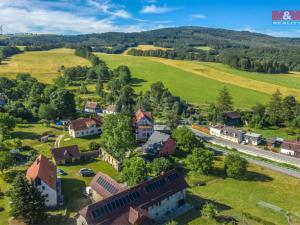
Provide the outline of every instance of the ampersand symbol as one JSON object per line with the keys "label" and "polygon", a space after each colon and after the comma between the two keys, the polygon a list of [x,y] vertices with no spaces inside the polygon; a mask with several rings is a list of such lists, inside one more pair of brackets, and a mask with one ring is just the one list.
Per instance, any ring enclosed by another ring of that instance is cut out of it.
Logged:
{"label": "ampersand symbol", "polygon": [[289,11],[284,11],[283,16],[283,20],[291,20],[291,16]]}

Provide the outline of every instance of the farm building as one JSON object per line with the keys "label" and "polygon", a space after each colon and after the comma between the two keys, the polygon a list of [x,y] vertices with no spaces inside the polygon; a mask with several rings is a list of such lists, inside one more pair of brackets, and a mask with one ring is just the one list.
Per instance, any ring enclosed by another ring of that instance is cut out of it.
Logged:
{"label": "farm building", "polygon": [[239,112],[235,112],[236,111],[232,112],[229,112],[225,113],[225,124],[229,126],[236,126],[241,125],[241,114]]}
{"label": "farm building", "polygon": [[135,113],[136,130],[136,140],[141,141],[146,141],[152,134],[153,133],[154,123],[153,119],[152,114],[151,112],[145,112],[141,110],[140,110]]}
{"label": "farm building", "polygon": [[68,128],[69,131],[69,135],[75,138],[77,137],[81,137],[93,135],[101,133],[102,119],[100,118],[79,118],[79,119],[71,121]]}
{"label": "farm building", "polygon": [[61,189],[60,182],[57,178],[56,173],[56,166],[49,160],[44,156],[40,155],[34,162],[27,171],[26,176],[27,180],[34,183],[34,184],[42,193],[45,197],[45,205],[51,207],[56,206],[61,195]]}
{"label": "farm building", "polygon": [[148,154],[156,156],[166,156],[175,154],[176,147],[176,143],[171,137],[169,134],[162,133],[157,131],[155,131],[150,137],[147,142],[143,145],[142,149],[144,154]]}
{"label": "farm building", "polygon": [[80,210],[77,219],[77,225],[143,225],[150,224],[164,217],[168,214],[184,205],[185,205],[187,184],[182,175],[175,170],[172,170],[161,175],[146,181],[138,185],[117,193],[98,202],[89,205]]}
{"label": "farm building", "polygon": [[62,165],[72,163],[80,159],[80,153],[77,145],[74,145],[70,146],[62,147],[58,148],[54,148],[51,150],[52,154],[52,157],[56,164],[57,165]]}
{"label": "farm building", "polygon": [[300,159],[300,141],[284,141],[281,146],[281,148],[280,152],[283,154],[290,155],[290,156],[299,157]]}

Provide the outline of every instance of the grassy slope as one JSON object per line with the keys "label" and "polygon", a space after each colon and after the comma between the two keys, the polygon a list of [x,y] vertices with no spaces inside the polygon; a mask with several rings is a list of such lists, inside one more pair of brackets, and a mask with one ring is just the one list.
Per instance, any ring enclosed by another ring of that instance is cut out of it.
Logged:
{"label": "grassy slope", "polygon": [[[220,176],[189,175],[188,180],[190,184],[194,184],[200,181],[206,181],[206,186],[192,186],[189,190],[193,195],[201,201],[201,199],[208,199],[228,207],[229,209],[221,210],[220,215],[235,217],[242,224],[256,224],[252,221],[250,221],[242,216],[242,212],[247,212],[263,219],[274,223],[280,225],[288,224],[286,218],[282,213],[273,211],[262,207],[258,204],[259,201],[263,201],[277,206],[289,212],[299,214],[300,212],[300,206],[298,202],[300,198],[300,192],[294,191],[300,189],[300,184],[299,179],[294,178],[271,171],[251,164],[249,170],[249,179],[245,181],[239,181],[229,178],[225,179]],[[195,210],[177,219],[182,224],[186,224],[185,222],[189,221],[189,224],[207,224],[203,222],[203,218],[199,218],[199,212],[195,211]],[[223,160],[221,160],[216,163],[218,168],[223,167]]]}
{"label": "grassy slope", "polygon": [[22,54],[15,55],[10,59],[8,61],[4,61],[0,67],[0,72],[1,76],[6,76],[11,78],[15,77],[16,73],[29,73],[43,82],[47,83],[51,83],[53,78],[54,78],[59,74],[58,70],[61,65],[67,67],[79,65],[89,65],[88,61],[80,57],[75,56],[73,53],[74,51],[70,49],[56,49],[48,51],[26,52]]}
{"label": "grassy slope", "polygon": [[184,99],[192,103],[199,104],[203,104],[215,101],[218,95],[219,90],[225,85],[230,89],[235,103],[238,107],[246,108],[258,102],[258,101],[264,103],[268,101],[269,95],[256,91],[236,86],[237,85],[227,84],[205,77],[171,66],[143,57],[138,57],[122,55],[111,55],[98,53],[98,56],[108,63],[108,65],[114,68],[121,64],[129,66],[132,71],[133,77],[140,79],[136,86],[136,90],[141,91],[147,90],[152,82],[161,81],[171,90],[173,94],[181,96]]}

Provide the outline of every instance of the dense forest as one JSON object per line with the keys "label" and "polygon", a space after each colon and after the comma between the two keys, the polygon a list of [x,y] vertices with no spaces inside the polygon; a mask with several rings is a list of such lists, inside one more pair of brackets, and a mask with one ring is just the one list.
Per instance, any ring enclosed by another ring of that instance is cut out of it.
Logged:
{"label": "dense forest", "polygon": [[[222,62],[236,68],[248,71],[253,71],[269,73],[278,73],[290,71],[300,71],[300,38],[280,38],[252,32],[196,27],[179,27],[177,28],[167,28],[143,32],[125,33],[112,32],[99,34],[93,34],[66,36],[60,35],[12,35],[1,41],[0,45],[16,46],[17,45],[28,46],[26,50],[47,50],[57,46],[75,48],[82,45],[91,46],[93,51],[103,52],[113,54],[121,53],[130,47],[135,47],[140,44],[149,44],[161,47],[171,48],[171,50],[163,51],[130,52],[135,55],[148,55],[176,59],[183,59],[203,61],[211,61]],[[198,48],[202,46],[206,46],[212,49],[208,51],[204,51]]]}

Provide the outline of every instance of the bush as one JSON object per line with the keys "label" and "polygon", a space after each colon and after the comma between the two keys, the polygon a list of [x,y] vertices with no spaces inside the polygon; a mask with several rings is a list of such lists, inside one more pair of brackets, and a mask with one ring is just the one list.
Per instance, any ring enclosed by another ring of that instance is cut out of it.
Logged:
{"label": "bush", "polygon": [[224,168],[227,176],[236,179],[240,179],[240,180],[244,178],[247,172],[247,168],[248,164],[247,160],[236,154],[231,154],[227,156],[226,155]]}

